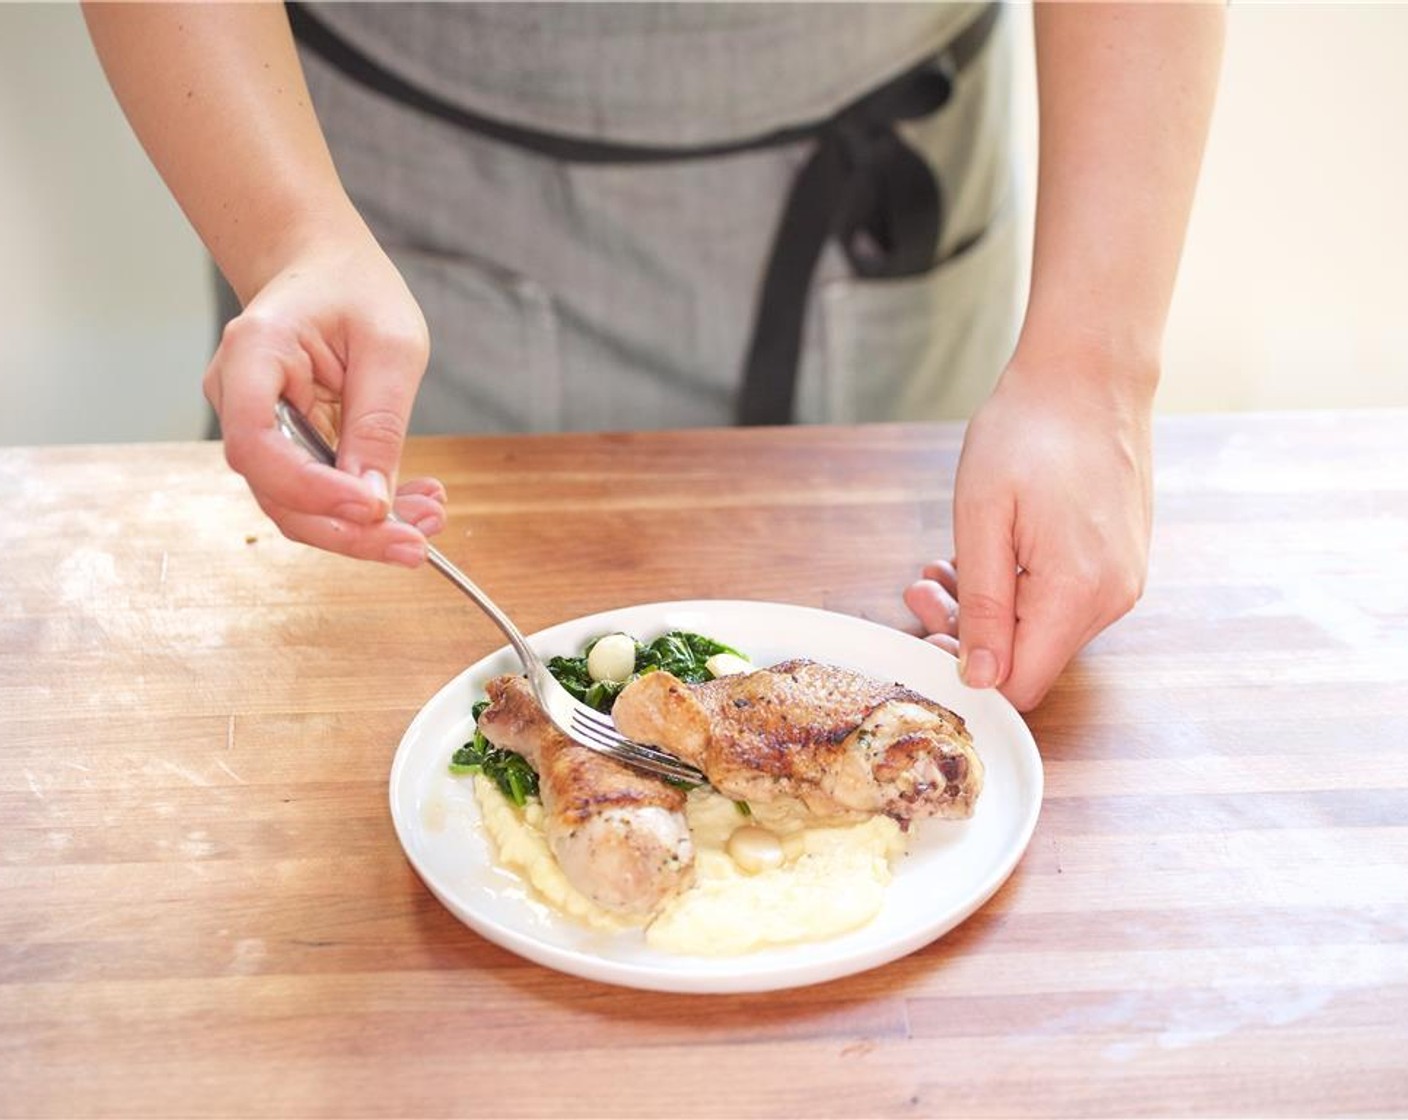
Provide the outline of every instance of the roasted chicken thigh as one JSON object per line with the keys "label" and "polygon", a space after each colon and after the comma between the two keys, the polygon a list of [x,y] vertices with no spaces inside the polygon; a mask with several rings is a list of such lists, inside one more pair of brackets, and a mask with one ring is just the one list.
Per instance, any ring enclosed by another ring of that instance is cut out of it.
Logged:
{"label": "roasted chicken thigh", "polygon": [[970,817],[983,781],[983,767],[961,718],[938,703],[897,684],[881,682],[852,671],[798,659],[765,669],[690,685],[665,672],[649,672],[626,687],[617,698],[612,714],[619,730],[629,738],[660,747],[701,768],[717,790],[733,798],[760,803],[782,798],[796,799],[814,814],[884,813],[906,827],[911,820],[928,817]]}

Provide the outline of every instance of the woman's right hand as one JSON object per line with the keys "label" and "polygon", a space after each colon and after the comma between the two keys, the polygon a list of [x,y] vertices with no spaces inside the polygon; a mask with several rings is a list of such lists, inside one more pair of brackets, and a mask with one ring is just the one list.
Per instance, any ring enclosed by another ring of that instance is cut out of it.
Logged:
{"label": "woman's right hand", "polygon": [[[278,269],[228,326],[204,377],[204,392],[219,416],[228,464],[244,477],[260,506],[288,538],[353,557],[416,566],[426,558],[426,537],[444,528],[446,492],[436,479],[418,479],[397,487],[396,476],[411,409],[429,355],[425,319],[397,270],[364,227],[301,249]],[[274,408],[283,395],[337,446],[337,469],[313,461],[278,430]],[[386,518],[393,505],[400,522]]]}
{"label": "woman's right hand", "polygon": [[[229,325],[205,376],[205,392],[220,418],[229,464],[245,477],[256,499],[287,537],[348,555],[416,566],[426,555],[425,536],[444,526],[444,488],[435,480],[418,480],[396,489],[395,478],[411,408],[428,357],[424,318],[401,278],[345,194],[312,105],[283,4],[93,4],[83,8],[95,48],[119,101],[151,158],[245,307]],[[340,430],[337,470],[312,461],[276,429],[274,406],[283,394],[329,436]],[[387,520],[393,497],[397,515],[410,524]]]}

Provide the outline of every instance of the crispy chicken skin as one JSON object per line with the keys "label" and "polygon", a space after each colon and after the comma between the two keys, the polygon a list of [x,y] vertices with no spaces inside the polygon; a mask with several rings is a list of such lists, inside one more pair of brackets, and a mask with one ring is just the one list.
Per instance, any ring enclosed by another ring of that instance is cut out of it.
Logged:
{"label": "crispy chicken skin", "polygon": [[571,741],[546,720],[524,676],[503,675],[488,682],[486,689],[490,704],[479,716],[478,727],[494,745],[522,754],[538,773],[547,840],[566,877],[577,889],[603,907],[631,918],[649,917],[665,899],[692,880],[693,848],[684,812],[685,792],[663,781],[633,770]]}
{"label": "crispy chicken skin", "polygon": [[627,737],[658,746],[701,768],[721,793],[758,804],[781,798],[796,798],[815,814],[885,813],[906,827],[911,820],[929,817],[962,818],[970,816],[983,783],[983,767],[961,718],[939,704],[897,684],[881,682],[847,670],[798,659],[750,673],[689,685],[666,672],[648,673],[626,687],[616,700],[612,718]]}

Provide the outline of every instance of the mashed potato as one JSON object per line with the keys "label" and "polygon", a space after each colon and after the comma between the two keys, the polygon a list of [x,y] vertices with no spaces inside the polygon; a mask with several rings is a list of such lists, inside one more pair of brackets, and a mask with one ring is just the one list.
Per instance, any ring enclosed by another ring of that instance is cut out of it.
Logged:
{"label": "mashed potato", "polygon": [[530,801],[522,810],[515,807],[489,778],[477,773],[474,777],[474,789],[485,828],[497,851],[499,860],[529,883],[543,900],[559,912],[594,928],[613,931],[630,928],[630,922],[598,905],[570,884],[552,852],[542,828],[542,806],[536,801]]}
{"label": "mashed potato", "polygon": [[[696,851],[695,884],[672,900],[645,929],[646,944],[663,951],[700,955],[734,955],[770,946],[827,939],[863,925],[878,913],[891,872],[891,861],[903,851],[903,833],[888,817],[818,823],[789,805],[756,806],[750,819],[730,800],[710,790],[694,790],[688,798],[687,815]],[[524,878],[552,908],[597,929],[629,929],[630,923],[598,906],[570,885],[554,858],[541,828],[542,807],[534,802],[520,811],[511,805],[490,780],[476,775],[475,790],[486,828],[503,864]],[[781,852],[780,865],[749,874],[728,854],[728,839],[742,827],[760,827],[777,836]]]}

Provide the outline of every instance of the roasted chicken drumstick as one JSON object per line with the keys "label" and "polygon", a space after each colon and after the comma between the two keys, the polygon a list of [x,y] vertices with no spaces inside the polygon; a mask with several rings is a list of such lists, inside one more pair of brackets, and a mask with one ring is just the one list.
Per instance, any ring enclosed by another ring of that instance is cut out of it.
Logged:
{"label": "roasted chicken drumstick", "polygon": [[603,907],[629,917],[648,918],[668,896],[691,881],[693,869],[693,848],[684,812],[685,793],[661,779],[641,773],[571,741],[546,720],[524,676],[503,675],[488,682],[486,690],[491,703],[479,716],[478,727],[495,746],[522,754],[538,773],[547,839],[566,877],[577,889]]}

